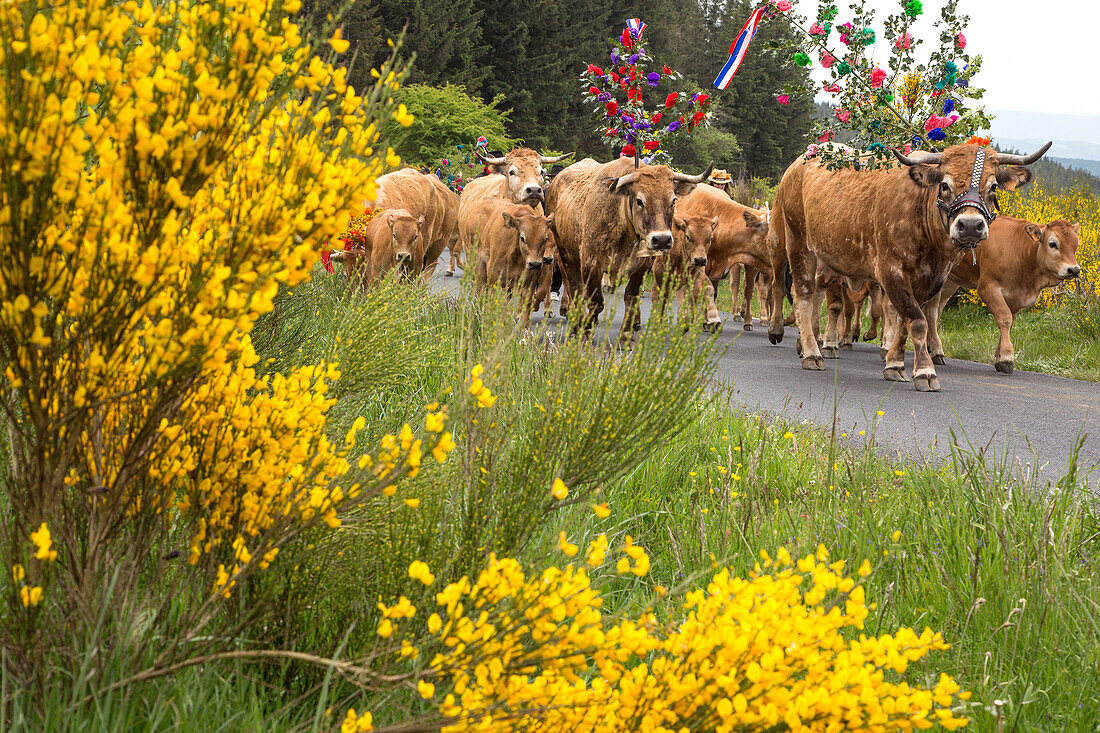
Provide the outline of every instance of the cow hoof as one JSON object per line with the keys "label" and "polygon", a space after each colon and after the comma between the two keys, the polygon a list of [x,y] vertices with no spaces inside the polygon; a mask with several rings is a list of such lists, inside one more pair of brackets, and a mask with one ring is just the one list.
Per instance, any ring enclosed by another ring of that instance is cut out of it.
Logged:
{"label": "cow hoof", "polygon": [[945,357],[942,355],[932,355],[932,362],[936,365],[945,365],[946,363]]}
{"label": "cow hoof", "polygon": [[913,378],[914,387],[917,391],[924,392],[936,392],[940,391],[940,384],[937,376],[933,375],[921,375]]}
{"label": "cow hoof", "polygon": [[723,324],[720,320],[716,322],[709,322],[704,325],[704,330],[710,333],[716,334],[721,332],[723,328]]}
{"label": "cow hoof", "polygon": [[880,347],[879,353],[881,361],[885,362],[887,357],[888,349]]}
{"label": "cow hoof", "polygon": [[802,359],[801,363],[803,370],[812,370],[823,371],[825,368],[823,357],[819,356],[810,356]]}
{"label": "cow hoof", "polygon": [[877,332],[875,333],[868,332],[863,335],[863,341],[869,342],[874,341],[877,337]]}
{"label": "cow hoof", "polygon": [[848,342],[849,343],[844,343],[840,345],[840,349],[848,351],[852,351],[854,347],[852,343]]}
{"label": "cow hoof", "polygon": [[743,325],[743,330],[747,332],[752,332],[753,330],[753,325],[750,320],[749,322],[745,322]]}
{"label": "cow hoof", "polygon": [[772,345],[777,345],[781,343],[783,339],[783,332],[777,334],[769,332],[769,340]]}
{"label": "cow hoof", "polygon": [[884,369],[883,376],[887,381],[902,382],[906,382],[911,381],[905,372],[904,367],[888,367]]}
{"label": "cow hoof", "polygon": [[827,359],[838,359],[837,349],[833,347],[825,347],[821,349],[823,357]]}
{"label": "cow hoof", "polygon": [[1002,361],[1004,362],[999,362],[994,365],[997,371],[1006,374],[1013,374],[1014,364],[1012,361]]}

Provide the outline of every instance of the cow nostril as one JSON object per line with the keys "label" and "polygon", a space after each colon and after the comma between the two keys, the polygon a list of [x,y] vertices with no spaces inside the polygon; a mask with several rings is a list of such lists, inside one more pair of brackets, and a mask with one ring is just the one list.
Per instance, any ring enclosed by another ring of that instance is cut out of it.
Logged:
{"label": "cow nostril", "polygon": [[541,269],[542,265],[542,260],[536,260],[534,261],[528,261],[526,264],[527,268],[531,270],[536,270]]}
{"label": "cow nostril", "polygon": [[1080,267],[1071,267],[1067,270],[1069,277],[1076,277],[1080,275],[1081,269]]}
{"label": "cow nostril", "polygon": [[548,256],[544,256],[541,261],[545,264],[552,264],[554,260],[553,261],[553,257]]}
{"label": "cow nostril", "polygon": [[651,236],[651,245],[654,250],[661,250],[670,249],[672,242],[672,238],[671,234],[656,234]]}
{"label": "cow nostril", "polygon": [[705,266],[707,263],[707,257],[694,257],[694,264],[697,266]]}

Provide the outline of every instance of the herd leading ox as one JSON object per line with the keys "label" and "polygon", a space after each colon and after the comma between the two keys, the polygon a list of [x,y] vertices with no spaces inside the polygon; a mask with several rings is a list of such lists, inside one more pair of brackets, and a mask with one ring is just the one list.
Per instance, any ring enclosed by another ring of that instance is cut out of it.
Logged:
{"label": "herd leading ox", "polygon": [[[714,299],[718,283],[741,267],[758,272],[772,344],[782,342],[784,294],[792,298],[802,367],[817,370],[858,337],[859,315],[866,300],[871,300],[874,323],[865,338],[877,337],[878,319],[883,319],[884,378],[909,382],[904,363],[906,341],[912,339],[915,353],[912,380],[917,391],[939,390],[935,366],[944,362],[936,326],[946,302],[959,287],[977,288],[1001,330],[995,368],[1011,373],[1013,354],[1009,331],[1014,313],[1035,303],[1043,289],[1079,275],[1077,225],[1060,220],[1044,225],[994,215],[997,190],[1015,190],[1031,181],[1029,168],[1050,147],[1050,143],[1029,156],[1011,155],[974,145],[953,146],[941,153],[895,154],[900,165],[864,170],[830,170],[817,158],[799,158],[784,173],[771,208],[749,209],[704,182],[713,167],[696,176],[623,158],[606,163],[585,159],[566,167],[548,185],[544,166],[569,156],[543,156],[530,149],[516,149],[502,157],[483,157],[491,173],[470,182],[459,199],[434,176],[406,169],[381,177],[375,206],[384,209],[369,226],[366,246],[340,254],[349,273],[366,271],[369,282],[398,267],[410,274],[432,270],[444,247],[450,248],[452,272],[460,252],[473,259],[477,282],[499,284],[520,296],[517,318],[526,327],[532,308],[546,302],[555,266],[564,278],[560,314],[580,307],[579,328],[592,329],[604,308],[603,277],[609,274],[625,278],[623,340],[639,327],[638,299],[646,274],[653,273],[656,291],[680,292],[681,312],[704,311],[708,327],[722,327]],[[742,311],[746,330],[752,329],[748,287]],[[820,304],[829,305],[825,333],[819,337]]]}

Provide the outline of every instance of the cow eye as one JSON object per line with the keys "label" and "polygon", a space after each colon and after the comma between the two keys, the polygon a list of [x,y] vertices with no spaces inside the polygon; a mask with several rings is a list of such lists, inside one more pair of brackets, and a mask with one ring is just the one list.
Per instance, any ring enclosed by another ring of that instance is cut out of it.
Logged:
{"label": "cow eye", "polygon": [[519,236],[520,240],[520,241],[524,242],[526,241],[525,236],[522,232]]}
{"label": "cow eye", "polygon": [[639,197],[637,198],[636,199],[636,205],[644,208],[644,204],[643,200]]}
{"label": "cow eye", "polygon": [[517,175],[517,171],[515,170],[511,170],[508,175],[515,176]]}
{"label": "cow eye", "polygon": [[1051,239],[1048,244],[1051,249],[1056,249],[1058,248],[1058,244],[1056,240],[1052,239]]}
{"label": "cow eye", "polygon": [[940,189],[941,193],[946,194],[951,194],[951,189],[950,185],[946,182],[941,182]]}
{"label": "cow eye", "polygon": [[670,206],[672,206],[674,207],[677,201],[678,200],[674,197],[671,201]]}

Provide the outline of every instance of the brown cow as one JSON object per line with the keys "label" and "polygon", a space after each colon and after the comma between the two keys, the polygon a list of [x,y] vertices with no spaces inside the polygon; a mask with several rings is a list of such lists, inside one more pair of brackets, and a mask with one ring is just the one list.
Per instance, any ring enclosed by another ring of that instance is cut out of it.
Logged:
{"label": "brown cow", "polygon": [[[893,152],[903,166],[858,171],[853,169],[828,170],[819,159],[801,157],[788,168],[777,189],[773,220],[791,268],[803,369],[825,369],[822,354],[813,335],[815,278],[818,260],[856,286],[871,279],[880,283],[914,342],[914,387],[920,391],[938,391],[939,381],[927,346],[928,318],[926,309],[946,282],[950,269],[964,252],[986,239],[997,186],[1011,190],[1030,182],[1032,172],[1024,166],[1037,161],[1050,145],[1029,156],[1008,155],[975,145],[961,145],[917,159]],[[884,378],[895,381],[909,381],[904,364],[904,341],[898,329],[887,353]],[[773,317],[769,330],[772,343],[782,341],[783,322]],[[773,288],[773,312],[777,289]]]}
{"label": "brown cow", "polygon": [[[536,208],[542,204],[546,179],[544,165],[556,163],[573,155],[544,156],[529,148],[516,148],[503,157],[487,157],[478,149],[478,155],[492,172],[469,181],[465,187],[459,200],[459,216],[463,217],[463,211],[484,199],[499,199]],[[458,251],[452,250],[448,273],[452,275],[458,259],[467,243],[458,241]]]}
{"label": "brown cow", "polygon": [[[717,217],[719,224],[714,232],[706,266],[706,273],[713,289],[708,299],[706,323],[710,328],[721,329],[721,322],[714,298],[718,283],[729,274],[735,265],[743,265],[761,270],[770,270],[770,261],[767,238],[768,232],[768,211],[755,209],[737,203],[721,192],[709,186],[700,186],[682,201],[680,211],[686,216]],[[744,330],[752,331],[752,322],[751,312],[743,305]]]}
{"label": "brown cow", "polygon": [[422,231],[424,220],[423,216],[417,217],[402,209],[389,209],[378,213],[367,225],[365,232],[366,243],[359,248],[334,252],[331,257],[333,261],[342,262],[348,278],[365,288],[376,283],[390,270],[397,268],[403,277],[411,278],[420,274],[424,266],[425,238]]}
{"label": "brown cow", "polygon": [[[545,203],[547,211],[555,215],[554,228],[566,294],[561,303],[562,312],[579,305],[587,296],[588,311],[582,323],[587,330],[595,325],[604,306],[601,279],[613,262],[620,261],[637,247],[655,253],[669,250],[673,242],[673,219],[677,196],[686,196],[708,175],[713,165],[698,177],[676,172],[665,166],[643,165],[635,169],[633,159],[623,157],[605,164],[585,159],[568,167],[556,176],[548,188]],[[626,337],[633,331],[637,321],[637,301],[645,271],[631,274],[624,292],[626,309],[621,336]]]}
{"label": "brown cow", "polygon": [[[682,318],[691,312],[696,304],[713,298],[712,286],[706,275],[706,265],[714,231],[719,222],[718,217],[676,216],[674,220],[675,225],[673,246],[667,254],[650,259],[654,282],[651,301],[662,314],[675,293],[680,302],[679,314]],[[686,292],[689,285],[693,288],[689,297]]]}
{"label": "brown cow", "polygon": [[550,230],[554,216],[547,217],[528,206],[497,199],[485,199],[474,205],[463,219],[462,240],[467,243],[476,242],[477,253],[476,278],[479,283],[497,284],[521,295],[518,313],[521,326],[528,327],[544,265],[552,265]]}
{"label": "brown cow", "polygon": [[423,217],[424,263],[426,272],[431,275],[444,248],[455,246],[458,238],[458,196],[433,174],[423,174],[413,168],[405,168],[377,178],[378,192],[373,202],[368,201],[366,205],[386,209],[402,209],[417,217]]}
{"label": "brown cow", "polygon": [[946,284],[937,297],[931,312],[928,347],[936,363],[944,364],[944,351],[938,335],[938,320],[949,299],[960,288],[976,289],[992,315],[1001,333],[993,364],[998,371],[1009,374],[1013,371],[1014,351],[1010,333],[1015,314],[1035,303],[1043,290],[1079,276],[1081,271],[1076,256],[1079,239],[1079,225],[1063,220],[1055,220],[1045,225],[1001,215],[991,224],[988,240],[975,250],[976,265],[971,257],[964,256],[951,271]]}

